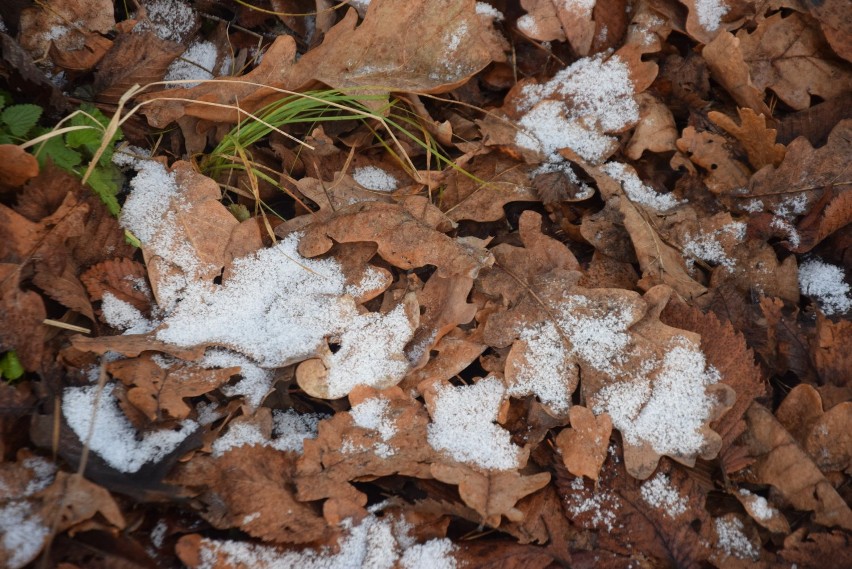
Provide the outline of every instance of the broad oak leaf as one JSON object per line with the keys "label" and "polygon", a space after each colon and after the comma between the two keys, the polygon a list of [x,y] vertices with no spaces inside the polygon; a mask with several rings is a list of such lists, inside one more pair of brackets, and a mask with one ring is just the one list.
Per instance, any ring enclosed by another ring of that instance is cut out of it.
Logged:
{"label": "broad oak leaf", "polygon": [[554,439],[566,469],[574,475],[580,477],[584,476],[592,480],[597,480],[602,466],[607,457],[610,436],[612,431],[612,421],[606,413],[602,413],[596,416],[589,409],[576,404],[569,409],[571,428],[563,429]]}

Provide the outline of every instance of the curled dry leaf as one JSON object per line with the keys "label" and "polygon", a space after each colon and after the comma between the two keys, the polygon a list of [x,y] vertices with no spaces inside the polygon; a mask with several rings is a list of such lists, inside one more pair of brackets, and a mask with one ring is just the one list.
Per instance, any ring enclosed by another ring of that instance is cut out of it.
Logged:
{"label": "curled dry leaf", "polygon": [[814,522],[830,527],[838,526],[848,530],[852,529],[852,512],[849,507],[804,451],[799,448],[794,439],[777,419],[765,408],[755,402],[746,413],[748,430],[744,440],[756,461],[748,471],[749,480],[757,483],[770,484],[796,509],[814,512]]}
{"label": "curled dry leaf", "polygon": [[713,76],[728,92],[732,96],[739,106],[751,108],[756,114],[771,116],[771,111],[764,101],[763,90],[757,87],[752,80],[749,68],[745,60],[740,38],[724,30],[705,46],[702,54]]}
{"label": "curled dry leaf", "polygon": [[790,527],[789,523],[782,513],[777,509],[769,504],[767,500],[761,496],[752,493],[745,489],[741,489],[733,494],[740,502],[753,520],[773,533],[786,534],[790,534]]}
{"label": "curled dry leaf", "polygon": [[576,405],[571,407],[570,412],[571,428],[562,429],[555,440],[560,455],[567,470],[576,476],[580,477],[584,476],[593,480],[598,480],[600,469],[607,457],[610,435],[612,431],[612,422],[608,414],[602,413],[596,416],[588,409],[582,406]]}

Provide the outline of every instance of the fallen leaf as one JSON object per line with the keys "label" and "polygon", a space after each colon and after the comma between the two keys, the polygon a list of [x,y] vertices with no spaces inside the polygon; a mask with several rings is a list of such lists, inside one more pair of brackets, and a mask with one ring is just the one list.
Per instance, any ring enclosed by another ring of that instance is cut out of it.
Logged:
{"label": "fallen leaf", "polygon": [[776,411],[776,417],[807,453],[821,471],[825,473],[836,471],[850,471],[852,467],[852,408],[852,402],[842,402],[824,411],[822,398],[817,390],[806,384],[801,384],[792,389]]}
{"label": "fallen leaf", "polygon": [[576,405],[570,408],[571,428],[564,429],[557,435],[555,442],[566,468],[574,475],[580,477],[584,476],[597,481],[601,467],[607,456],[610,435],[612,431],[612,421],[605,412],[596,416],[588,409],[582,406]]}
{"label": "fallen leaf", "polygon": [[161,38],[151,31],[123,33],[119,35],[110,49],[102,58],[95,74],[94,87],[100,100],[116,104],[128,90],[135,85],[143,85],[162,80],[169,66],[185,49],[181,44]]}
{"label": "fallen leaf", "polygon": [[806,569],[820,569],[834,565],[846,566],[852,563],[852,545],[847,532],[838,531],[826,532],[808,532],[804,527],[791,534],[784,541],[784,547],[778,554],[787,562]]}
{"label": "fallen leaf", "polygon": [[773,485],[795,509],[814,512],[814,522],[830,527],[839,526],[847,530],[852,529],[852,512],[842,498],[807,455],[798,446],[793,438],[766,408],[754,403],[746,414],[748,429],[745,440],[756,461],[749,470],[749,478],[755,482]]}
{"label": "fallen leaf", "polygon": [[683,130],[682,136],[677,142],[678,149],[689,157],[692,162],[704,169],[707,173],[704,181],[710,191],[716,194],[731,192],[744,188],[749,183],[750,173],[747,167],[733,157],[727,141],[723,136],[704,131],[698,132],[695,128],[690,126]]}
{"label": "fallen leaf", "polygon": [[790,534],[790,526],[787,520],[781,512],[770,504],[766,499],[745,489],[741,489],[733,494],[740,502],[753,520],[773,533],[786,534]]}
{"label": "fallen leaf", "polygon": [[784,158],[786,149],[784,145],[775,143],[777,131],[766,127],[766,116],[758,115],[750,108],[737,108],[741,124],[737,125],[732,119],[722,113],[712,111],[707,115],[713,123],[722,128],[731,135],[737,138],[747,153],[752,167],[756,171],[768,164],[778,167]]}
{"label": "fallen leaf", "polygon": [[372,241],[378,243],[378,254],[393,265],[406,270],[429,265],[437,266],[436,274],[443,277],[462,276],[475,278],[481,268],[489,265],[489,255],[485,250],[448,237],[417,219],[399,205],[374,202],[366,202],[353,205],[338,211],[335,216],[327,221],[310,225],[299,243],[299,252],[306,257],[314,257],[327,252],[335,241],[341,243],[360,241]]}
{"label": "fallen leaf", "polygon": [[168,366],[168,360],[148,354],[143,354],[137,358],[120,360],[107,364],[107,370],[111,376],[123,382],[128,388],[127,399],[146,416],[149,421],[160,421],[166,418],[182,420],[189,416],[191,409],[183,400],[205,394],[221,386],[240,371],[239,367],[216,369],[207,369],[189,364],[177,363]]}
{"label": "fallen leaf", "polygon": [[38,163],[35,157],[16,145],[10,144],[2,144],[0,147],[0,155],[4,155],[4,160],[0,168],[0,187],[16,188],[22,186],[29,180],[38,175],[39,171]]}
{"label": "fallen leaf", "polygon": [[201,514],[212,526],[220,529],[239,528],[255,537],[278,543],[306,543],[320,540],[327,536],[326,522],[311,505],[297,501],[295,495],[294,474],[296,455],[263,445],[246,445],[233,448],[216,457],[197,457],[181,466],[177,474],[172,477],[174,481],[199,490],[197,498],[208,506]]}
{"label": "fallen leaf", "polygon": [[814,21],[796,12],[786,15],[778,12],[761,21],[753,32],[742,30],[736,33],[743,59],[748,66],[751,80],[757,90],[772,89],[779,98],[796,110],[804,109],[810,106],[812,96],[816,95],[825,100],[847,93],[852,89],[852,74],[845,63],[836,59]]}
{"label": "fallen leaf", "polygon": [[151,309],[152,298],[146,280],[146,272],[144,266],[140,263],[127,258],[107,260],[91,267],[84,273],[80,277],[93,301],[101,301],[105,293],[111,294],[118,299],[131,305],[141,312],[146,313]]}
{"label": "fallen leaf", "polygon": [[730,94],[740,107],[748,107],[757,114],[762,114],[767,117],[771,116],[771,111],[764,101],[764,92],[753,81],[749,67],[746,62],[744,53],[745,49],[742,45],[742,39],[724,30],[703,48],[702,54],[713,76]]}
{"label": "fallen leaf", "polygon": [[550,474],[546,472],[525,476],[513,471],[494,471],[484,472],[459,464],[437,463],[431,465],[431,473],[436,479],[449,484],[458,485],[460,495],[466,504],[478,512],[485,523],[493,527],[499,527],[503,516],[512,521],[520,521],[524,514],[514,506],[519,499],[544,487],[550,480]]}
{"label": "fallen leaf", "polygon": [[30,371],[37,371],[41,368],[44,345],[45,330],[42,323],[47,316],[43,301],[39,295],[32,291],[25,291],[20,288],[20,265],[0,262],[0,319],[4,324],[0,329],[0,345],[4,351],[14,349],[24,368]]}
{"label": "fallen leaf", "polygon": [[49,47],[53,44],[59,51],[72,51],[81,47],[86,43],[87,32],[99,32],[106,35],[115,25],[113,5],[109,0],[97,0],[90,2],[86,0],[64,0],[48,7],[40,6],[27,8],[21,12],[20,31],[21,46],[32,54],[36,58],[41,58],[47,55]]}
{"label": "fallen leaf", "polygon": [[625,150],[625,155],[634,160],[638,160],[646,150],[655,153],[661,153],[675,150],[678,137],[678,132],[675,125],[675,119],[668,107],[660,100],[647,92],[636,95],[639,106],[640,119]]}

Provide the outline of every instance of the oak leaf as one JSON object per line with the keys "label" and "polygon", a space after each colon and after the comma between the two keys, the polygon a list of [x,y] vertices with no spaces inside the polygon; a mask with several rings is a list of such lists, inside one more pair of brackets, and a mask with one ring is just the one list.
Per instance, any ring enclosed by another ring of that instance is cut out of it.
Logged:
{"label": "oak leaf", "polygon": [[717,34],[715,38],[704,47],[702,54],[713,76],[730,94],[740,107],[749,107],[757,114],[771,117],[771,112],[764,100],[764,92],[753,82],[749,68],[744,58],[744,50],[741,39],[726,31]]}
{"label": "oak leaf", "polygon": [[39,171],[38,163],[35,157],[16,145],[10,144],[2,144],[0,147],[0,155],[4,156],[4,161],[0,168],[0,188],[16,188],[22,186],[29,180],[38,175]]}
{"label": "oak leaf", "polygon": [[734,158],[725,138],[719,135],[704,131],[698,132],[694,127],[690,126],[684,129],[682,136],[677,142],[678,149],[689,157],[692,162],[706,170],[705,183],[710,191],[716,194],[720,194],[734,191],[744,187],[749,183],[750,173],[748,168]]}
{"label": "oak leaf", "polygon": [[645,150],[656,153],[661,153],[675,150],[678,133],[672,113],[668,106],[648,92],[637,94],[637,99],[639,106],[640,119],[625,149],[626,156],[637,161]]}
{"label": "oak leaf", "polygon": [[580,477],[584,476],[597,481],[601,467],[607,456],[610,435],[612,431],[612,421],[606,413],[602,413],[596,416],[588,409],[579,405],[571,406],[570,412],[571,428],[562,429],[555,439],[556,444],[565,466],[573,475]]}
{"label": "oak leaf", "polygon": [[750,108],[737,108],[741,124],[736,124],[733,119],[722,113],[714,111],[708,112],[708,117],[714,123],[722,128],[731,135],[737,138],[748,154],[750,164],[755,171],[770,163],[777,167],[785,157],[785,149],[784,145],[776,143],[777,130],[766,127],[766,116],[758,115]]}

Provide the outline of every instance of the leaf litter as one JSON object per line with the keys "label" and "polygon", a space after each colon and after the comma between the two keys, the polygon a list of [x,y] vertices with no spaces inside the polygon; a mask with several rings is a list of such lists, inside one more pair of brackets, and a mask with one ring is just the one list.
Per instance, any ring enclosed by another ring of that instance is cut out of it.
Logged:
{"label": "leaf litter", "polygon": [[[2,380],[5,461],[0,469],[0,560],[17,568],[38,560],[75,568],[94,555],[98,563],[216,568],[243,567],[682,566],[826,566],[825,553],[849,557],[850,359],[844,347],[849,331],[849,120],[811,127],[797,118],[852,91],[848,20],[836,6],[737,6],[712,0],[560,2],[421,1],[212,3],[147,0],[132,8],[62,0],[2,14],[27,65],[5,78],[0,136],[20,137],[21,77],[50,78],[102,105],[114,105],[134,83],[180,80],[186,84],[150,86],[120,113],[128,145],[108,150],[122,177],[113,217],[72,172],[61,175],[21,139],[0,141],[26,168],[0,167],[0,357],[20,363],[24,379]],[[269,105],[296,91],[327,106],[303,122],[275,124],[261,139],[244,140],[259,116],[274,122]],[[226,134],[238,143],[212,161],[208,154]],[[362,101],[354,116],[327,100]],[[45,125],[60,107],[37,113]]]}

